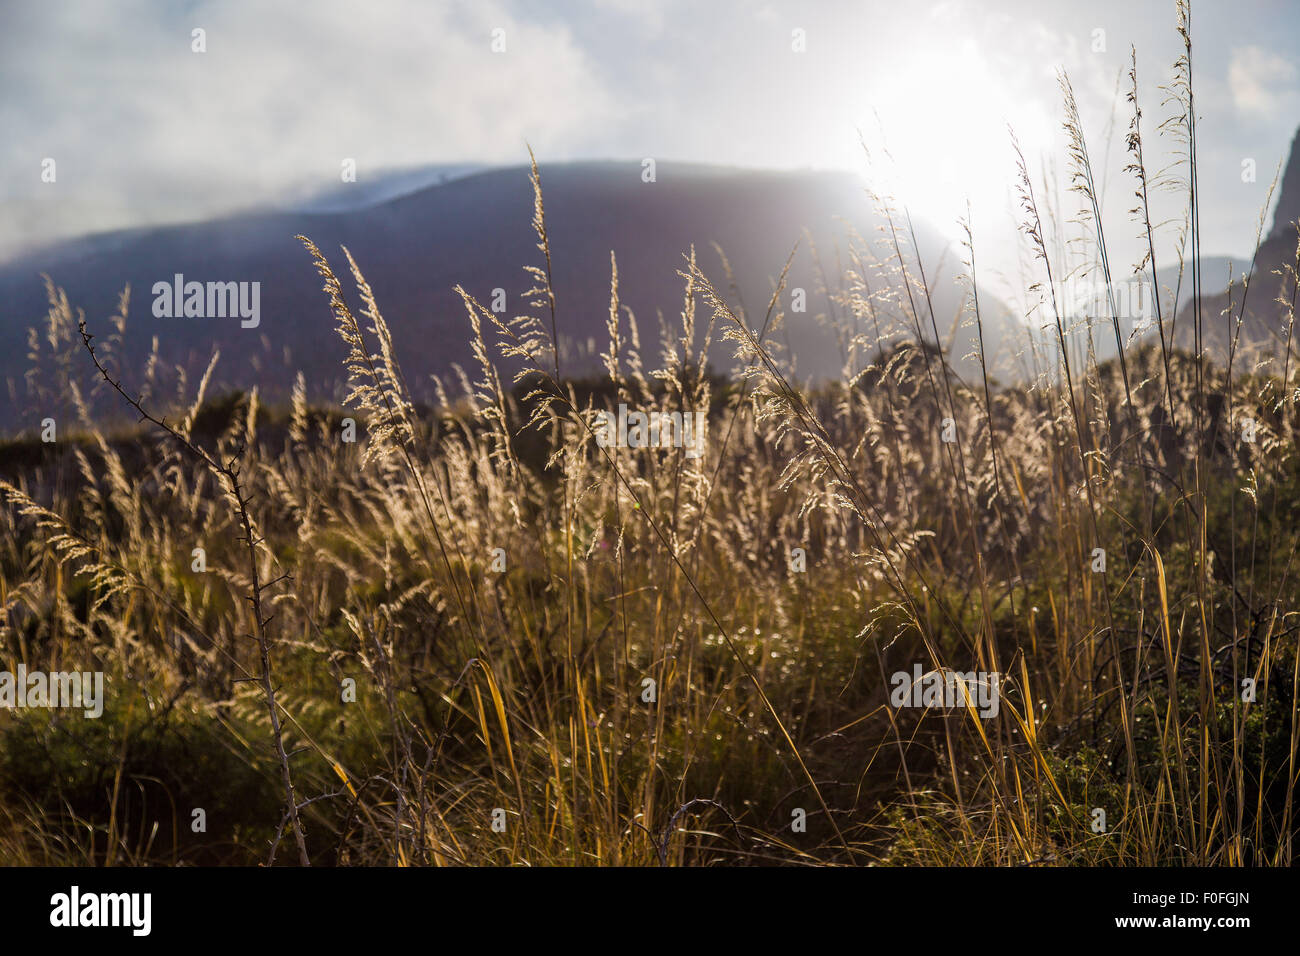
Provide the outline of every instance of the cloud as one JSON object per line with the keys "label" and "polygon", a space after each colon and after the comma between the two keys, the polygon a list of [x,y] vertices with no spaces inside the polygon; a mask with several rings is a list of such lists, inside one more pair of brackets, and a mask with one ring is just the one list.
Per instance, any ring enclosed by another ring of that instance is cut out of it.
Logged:
{"label": "cloud", "polygon": [[657,36],[663,31],[667,17],[669,4],[663,2],[657,3],[650,3],[643,0],[591,0],[596,10],[612,13],[633,21],[650,36]]}
{"label": "cloud", "polygon": [[[989,203],[1007,204],[1002,181],[1015,174],[1004,125],[1011,121],[1036,173],[1039,150],[1061,155],[1059,66],[1069,70],[1096,163],[1110,162],[1109,180],[1123,182],[1124,88],[1131,42],[1138,50],[1149,162],[1163,167],[1176,143],[1153,132],[1165,110],[1157,87],[1180,48],[1170,19],[1137,14],[1131,0],[1100,0],[1083,8],[1028,0],[848,0],[815,4],[800,0],[553,0],[396,0],[360,5],[351,0],[188,0],[184,5],[122,0],[114,5],[0,0],[0,255],[77,232],[217,215],[337,184],[342,159],[355,158],[360,178],[383,168],[439,163],[519,163],[531,142],[540,160],[649,157],[777,168],[863,166],[858,133],[892,110],[890,144],[916,152],[917,203],[932,198],[945,222],[954,218],[942,190],[988,182]],[[1288,144],[1300,106],[1298,64],[1275,39],[1295,34],[1300,14],[1279,2],[1247,0],[1248,9],[1207,7],[1198,17],[1197,91],[1205,158],[1221,157],[1225,192],[1207,191],[1202,212],[1226,251],[1253,238],[1252,202],[1234,173],[1242,156],[1270,157]],[[41,184],[41,160],[58,160],[58,184]],[[190,53],[190,30],[206,29],[208,53]],[[806,29],[807,53],[792,51],[791,29]],[[1092,34],[1100,24],[1107,32],[1107,51],[1093,52]],[[505,30],[506,53],[491,53],[492,29]]]}
{"label": "cloud", "polygon": [[1257,118],[1275,121],[1283,117],[1290,121],[1300,103],[1300,90],[1297,86],[1297,67],[1293,62],[1258,46],[1251,45],[1233,48],[1228,70],[1228,81],[1234,107],[1240,112]]}
{"label": "cloud", "polygon": [[[52,213],[54,203],[94,205],[94,226],[201,215],[264,202],[292,186],[337,183],[343,159],[353,158],[361,176],[381,168],[466,159],[514,164],[526,160],[526,140],[542,155],[559,159],[582,152],[585,138],[609,122],[617,107],[589,58],[563,21],[536,23],[497,0],[435,5],[409,0],[357,7],[342,0],[320,0],[310,6],[230,0],[167,8],[136,0],[107,9],[91,5],[49,5],[37,13],[23,6],[0,17],[0,84],[7,91],[0,109],[0,180],[7,202]],[[40,182],[41,161],[54,157],[59,179],[52,185]],[[206,30],[206,53],[191,52],[191,30]],[[58,214],[22,221],[23,230],[47,228]],[[504,30],[505,53],[491,50],[495,29]],[[0,246],[15,240],[10,227],[0,223]]]}

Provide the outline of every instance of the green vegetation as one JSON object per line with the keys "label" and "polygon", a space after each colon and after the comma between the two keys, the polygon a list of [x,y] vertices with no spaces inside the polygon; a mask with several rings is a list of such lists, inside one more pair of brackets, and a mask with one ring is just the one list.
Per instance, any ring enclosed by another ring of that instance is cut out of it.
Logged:
{"label": "green vegetation", "polygon": [[[47,400],[73,403],[55,446],[21,438],[0,449],[0,638],[7,667],[105,671],[108,703],[100,720],[57,709],[0,713],[0,862],[15,863],[603,864],[1290,864],[1296,827],[1298,569],[1296,364],[1289,361],[1297,269],[1283,270],[1285,356],[1247,377],[1160,344],[1127,344],[1121,359],[1100,364],[1067,346],[1074,329],[1119,337],[1119,317],[1063,315],[1050,290],[1065,253],[1047,245],[1029,173],[1022,171],[1024,219],[1056,352],[1032,345],[1037,380],[1014,388],[961,382],[933,340],[939,332],[901,238],[855,244],[833,303],[844,322],[845,380],[796,386],[781,350],[783,276],[763,316],[747,315],[687,254],[681,314],[648,363],[613,270],[603,378],[574,382],[559,365],[564,309],[551,290],[543,192],[534,165],[539,265],[532,314],[508,320],[463,294],[479,366],[433,408],[416,407],[371,290],[349,255],[352,295],[309,241],[349,357],[346,408],[310,408],[301,378],[290,409],[264,409],[256,392],[178,402],[153,376],[115,365],[114,337],[95,339],[53,287],[47,340],[60,356]],[[890,675],[917,665],[1001,674],[998,714],[889,706]],[[675,448],[598,447],[592,432],[598,409],[710,411],[703,457]],[[1074,183],[1091,209],[1091,170],[1067,85]],[[744,370],[726,381],[708,368],[709,343],[729,340]],[[111,434],[93,410],[110,398],[146,420]],[[1190,60],[1178,63],[1175,108],[1190,107]],[[1109,283],[1099,211],[1091,262]],[[1131,138],[1144,214],[1140,129]],[[877,197],[890,222],[907,222],[889,198]]]}

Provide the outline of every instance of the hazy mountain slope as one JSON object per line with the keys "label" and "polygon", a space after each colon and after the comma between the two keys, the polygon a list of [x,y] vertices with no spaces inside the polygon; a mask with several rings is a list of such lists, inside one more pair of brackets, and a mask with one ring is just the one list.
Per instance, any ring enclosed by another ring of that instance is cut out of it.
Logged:
{"label": "hazy mountain slope", "polygon": [[[1296,224],[1300,217],[1300,136],[1294,140],[1282,182],[1271,229],[1258,251],[1248,289],[1243,289],[1242,279],[1243,269],[1235,269],[1232,289],[1224,291],[1224,274],[1203,266],[1202,279],[1207,288],[1221,290],[1201,297],[1202,337],[1207,356],[1212,361],[1225,365],[1232,340],[1237,338],[1234,366],[1247,371],[1263,357],[1281,358],[1285,353],[1287,335],[1285,311],[1277,300],[1280,293],[1294,300],[1294,282],[1279,275],[1284,266],[1295,267],[1297,252]],[[1192,350],[1195,340],[1194,303],[1191,299],[1191,278],[1189,273],[1183,277],[1183,296],[1172,338],[1177,347]],[[1241,320],[1239,331],[1236,324],[1238,316]]]}
{"label": "hazy mountain slope", "polygon": [[[347,244],[372,285],[394,338],[406,376],[419,393],[430,375],[470,361],[466,312],[452,289],[459,283],[486,304],[497,287],[506,290],[509,315],[527,310],[522,295],[532,283],[522,266],[542,264],[531,225],[532,196],[525,167],[483,171],[360,208],[326,212],[267,211],[196,224],[115,233],[75,240],[0,267],[0,381],[14,385],[7,393],[21,399],[28,327],[39,323],[47,309],[40,272],[49,273],[103,334],[123,284],[131,283],[133,301],[125,339],[130,369],[141,369],[155,335],[164,358],[201,372],[215,347],[222,350],[217,381],[282,394],[301,368],[316,396],[337,394],[343,350],[312,262],[294,236],[302,232],[316,241],[342,275],[347,267],[338,246]],[[610,249],[617,253],[622,301],[637,314],[649,358],[655,362],[659,311],[673,319],[681,307],[683,254],[693,242],[705,271],[726,289],[720,261],[709,243],[719,242],[733,265],[743,300],[757,325],[771,292],[771,283],[805,228],[810,228],[833,284],[845,265],[845,220],[873,240],[875,221],[860,181],[848,174],[764,172],[661,162],[656,183],[642,183],[639,162],[594,162],[545,166],[542,170],[565,372],[595,369],[588,342],[602,349],[609,303]],[[244,330],[238,319],[156,318],[152,313],[153,285],[180,273],[189,281],[260,281],[260,326]],[[835,337],[812,319],[829,309],[807,241],[802,242],[788,285],[807,290],[807,314],[789,316],[789,337],[802,376],[838,375],[841,355]],[[918,232],[940,330],[947,336],[964,294],[953,281],[957,252],[919,223]],[[995,354],[1009,320],[993,296],[982,296],[987,350]],[[953,353],[959,357],[970,351],[971,330],[962,330]],[[730,346],[715,350],[715,361],[726,366]]]}

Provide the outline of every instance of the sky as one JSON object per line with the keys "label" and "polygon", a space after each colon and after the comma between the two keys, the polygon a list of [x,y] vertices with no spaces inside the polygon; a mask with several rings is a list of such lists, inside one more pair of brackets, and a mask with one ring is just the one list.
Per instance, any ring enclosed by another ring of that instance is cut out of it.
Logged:
{"label": "sky", "polygon": [[[1137,256],[1131,180],[1123,171],[1130,45],[1136,45],[1144,128],[1150,165],[1173,158],[1174,141],[1156,135],[1173,61],[1180,51],[1172,1],[1103,0],[1086,4],[1027,0],[830,1],[594,0],[587,2],[375,0],[371,2],[230,0],[166,3],[3,0],[0,15],[0,257],[78,233],[219,215],[339,183],[342,160],[355,159],[358,177],[428,163],[522,164],[529,143],[542,163],[590,158],[679,160],[771,168],[851,169],[894,190],[914,214],[955,238],[968,207],[980,260],[995,273],[1015,269],[1012,127],[1036,176],[1064,175],[1058,70],[1066,70],[1078,98],[1117,260]],[[1199,1],[1192,6],[1205,251],[1248,256],[1271,180],[1300,124],[1300,4],[1277,0]],[[1159,211],[1177,217],[1183,200],[1171,192]],[[1243,181],[1243,163],[1254,160],[1255,181]],[[194,30],[203,30],[204,52],[194,51]],[[53,158],[55,182],[42,179]]]}

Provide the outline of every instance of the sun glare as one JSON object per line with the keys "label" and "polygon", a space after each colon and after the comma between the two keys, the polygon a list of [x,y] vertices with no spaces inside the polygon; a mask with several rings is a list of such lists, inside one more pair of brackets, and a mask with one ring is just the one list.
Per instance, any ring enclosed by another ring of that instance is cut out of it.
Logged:
{"label": "sun glare", "polygon": [[949,235],[957,235],[957,218],[965,216],[968,200],[974,216],[981,218],[1004,214],[1015,175],[1014,155],[1007,130],[1009,122],[1026,148],[1040,141],[1044,131],[1032,103],[1012,90],[970,40],[953,44],[903,52],[887,69],[878,72],[861,96],[862,134],[872,157],[868,175],[878,186],[894,193],[916,216],[923,217]]}

